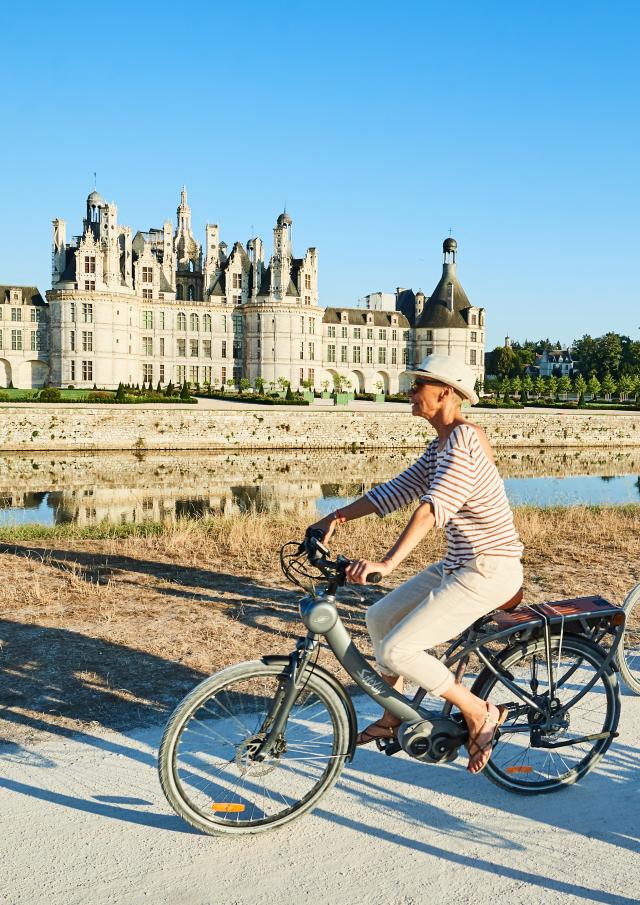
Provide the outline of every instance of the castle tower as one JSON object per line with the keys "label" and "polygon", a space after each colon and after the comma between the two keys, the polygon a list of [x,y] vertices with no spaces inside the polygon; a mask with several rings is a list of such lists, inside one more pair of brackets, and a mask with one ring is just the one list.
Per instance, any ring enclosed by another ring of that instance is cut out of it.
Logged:
{"label": "castle tower", "polygon": [[274,247],[271,268],[272,278],[271,287],[273,297],[279,300],[283,299],[287,295],[291,274],[292,253],[291,232],[292,220],[285,211],[278,217],[274,232]]}

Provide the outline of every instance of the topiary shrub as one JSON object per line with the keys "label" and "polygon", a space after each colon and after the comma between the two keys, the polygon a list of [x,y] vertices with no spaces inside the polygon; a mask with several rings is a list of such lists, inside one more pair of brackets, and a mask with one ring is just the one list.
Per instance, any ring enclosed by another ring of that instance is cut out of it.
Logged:
{"label": "topiary shrub", "polygon": [[45,402],[61,402],[61,394],[60,390],[56,387],[47,387],[42,389],[37,397],[38,401]]}

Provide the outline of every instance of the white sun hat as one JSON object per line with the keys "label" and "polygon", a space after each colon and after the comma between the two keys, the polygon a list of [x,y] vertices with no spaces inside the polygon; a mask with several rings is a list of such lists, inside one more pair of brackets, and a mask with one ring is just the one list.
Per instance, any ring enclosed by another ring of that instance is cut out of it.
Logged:
{"label": "white sun hat", "polygon": [[425,357],[417,368],[406,370],[408,374],[432,379],[455,389],[474,405],[480,400],[475,391],[476,376],[470,367],[453,357],[440,354],[432,354]]}

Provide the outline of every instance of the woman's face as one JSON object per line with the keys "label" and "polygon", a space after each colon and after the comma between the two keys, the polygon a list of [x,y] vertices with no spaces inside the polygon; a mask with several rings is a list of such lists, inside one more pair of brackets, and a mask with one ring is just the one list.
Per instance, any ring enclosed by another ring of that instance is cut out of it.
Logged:
{"label": "woman's face", "polygon": [[411,415],[421,417],[430,420],[441,410],[446,401],[447,395],[442,393],[446,388],[443,384],[432,381],[426,378],[416,377],[409,391],[410,399],[412,407]]}

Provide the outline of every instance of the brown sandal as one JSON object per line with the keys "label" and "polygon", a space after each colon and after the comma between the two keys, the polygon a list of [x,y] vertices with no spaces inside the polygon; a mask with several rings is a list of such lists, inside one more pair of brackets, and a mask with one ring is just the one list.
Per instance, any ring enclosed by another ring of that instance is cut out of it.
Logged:
{"label": "brown sandal", "polygon": [[[359,732],[356,738],[356,746],[362,746],[378,740],[390,740],[395,738],[397,726],[386,726],[379,720],[367,726],[367,728]],[[375,730],[373,733],[371,730]]]}
{"label": "brown sandal", "polygon": [[[475,775],[483,771],[490,759],[491,752],[495,741],[495,737],[498,730],[505,721],[508,715],[508,708],[503,705],[498,705],[498,717],[493,726],[493,730],[489,739],[483,746],[478,743],[478,738],[485,729],[486,725],[491,722],[490,717],[489,703],[485,701],[487,708],[487,714],[484,721],[479,731],[473,736],[469,736],[467,747],[469,755],[469,762],[467,766],[467,770]],[[489,752],[489,756],[478,770],[470,771],[471,763],[477,756]],[[472,745],[474,749],[472,752]]]}

